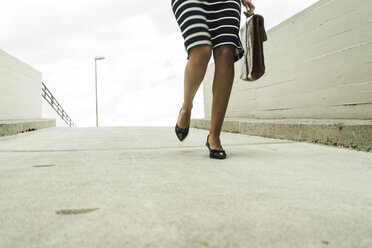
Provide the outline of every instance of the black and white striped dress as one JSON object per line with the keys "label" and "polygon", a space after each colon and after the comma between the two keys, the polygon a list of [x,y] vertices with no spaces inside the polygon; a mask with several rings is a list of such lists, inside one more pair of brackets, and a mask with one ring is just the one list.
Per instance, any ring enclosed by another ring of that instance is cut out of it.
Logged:
{"label": "black and white striped dress", "polygon": [[223,45],[233,45],[236,47],[235,56],[235,62],[243,56],[244,52],[240,39],[239,34],[241,11],[241,0],[171,0],[172,9],[182,33],[186,52],[188,53],[191,48],[195,46],[205,44],[209,45],[213,48]]}

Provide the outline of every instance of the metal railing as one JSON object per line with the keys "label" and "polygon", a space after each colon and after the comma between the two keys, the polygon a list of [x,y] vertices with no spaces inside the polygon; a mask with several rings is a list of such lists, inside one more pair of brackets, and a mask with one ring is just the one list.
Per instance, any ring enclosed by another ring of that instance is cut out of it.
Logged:
{"label": "metal railing", "polygon": [[42,81],[42,95],[43,97],[51,106],[57,113],[66,123],[68,125],[71,127],[76,127],[75,123],[74,123],[53,95],[45,85]]}

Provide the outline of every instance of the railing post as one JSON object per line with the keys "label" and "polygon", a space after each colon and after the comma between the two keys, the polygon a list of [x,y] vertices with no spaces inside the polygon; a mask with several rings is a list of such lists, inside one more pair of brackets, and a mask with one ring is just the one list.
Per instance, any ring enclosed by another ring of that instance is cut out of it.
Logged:
{"label": "railing post", "polygon": [[65,123],[71,127],[76,127],[76,125],[75,124],[64,110],[57,100],[58,99],[55,99],[53,95],[42,81],[42,96],[56,112],[65,122]]}

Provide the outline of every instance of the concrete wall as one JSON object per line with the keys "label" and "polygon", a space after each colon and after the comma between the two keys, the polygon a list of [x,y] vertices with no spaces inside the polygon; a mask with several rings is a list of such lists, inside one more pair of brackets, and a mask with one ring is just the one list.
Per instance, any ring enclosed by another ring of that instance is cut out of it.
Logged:
{"label": "concrete wall", "polygon": [[[268,31],[268,40],[265,44],[266,76],[255,82],[246,82],[239,79],[241,61],[235,64],[236,74],[232,93],[226,117],[235,118],[306,118],[329,119],[372,119],[372,0],[360,0],[356,1],[344,0],[320,0],[320,1]],[[204,102],[206,118],[210,118],[210,113],[212,97],[211,91],[214,65],[210,64],[204,83]]]}
{"label": "concrete wall", "polygon": [[41,118],[41,73],[14,57],[6,53],[0,49],[0,119],[32,119]]}

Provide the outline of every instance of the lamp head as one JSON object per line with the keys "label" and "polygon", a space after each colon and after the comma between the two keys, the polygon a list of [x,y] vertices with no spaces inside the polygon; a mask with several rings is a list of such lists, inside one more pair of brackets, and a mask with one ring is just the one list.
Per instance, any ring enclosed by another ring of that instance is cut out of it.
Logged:
{"label": "lamp head", "polygon": [[99,56],[100,57],[95,57],[95,60],[101,60],[105,59],[105,57]]}

